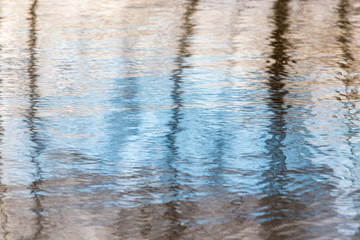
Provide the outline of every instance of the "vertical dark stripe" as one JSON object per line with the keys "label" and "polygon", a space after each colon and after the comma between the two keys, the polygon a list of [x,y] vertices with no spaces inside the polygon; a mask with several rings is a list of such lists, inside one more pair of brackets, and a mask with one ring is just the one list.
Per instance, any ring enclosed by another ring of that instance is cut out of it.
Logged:
{"label": "vertical dark stripe", "polygon": [[[360,130],[358,124],[360,120],[357,112],[358,112],[357,104],[359,97],[357,83],[359,76],[355,75],[356,76],[347,75],[359,71],[356,67],[355,60],[352,50],[351,45],[354,41],[353,36],[353,27],[349,18],[351,7],[351,3],[347,0],[340,0],[337,7],[338,15],[338,23],[339,35],[337,38],[339,47],[340,47],[342,55],[342,61],[339,61],[339,67],[344,70],[345,75],[340,78],[344,85],[344,93],[339,95],[338,99],[343,103],[346,110],[344,117],[346,119],[345,123],[348,130],[345,137],[350,149],[351,158],[354,168],[349,168],[349,170],[355,178],[349,179],[354,185],[350,188],[356,189],[358,184],[356,183],[358,174],[356,169],[360,169],[360,165],[358,162],[358,155],[357,136],[359,136]],[[352,198],[356,209],[360,209],[360,198],[358,192],[356,191],[350,193],[350,197]],[[352,239],[360,239],[360,232],[358,228]],[[359,210],[357,210],[354,221],[359,223]]]}
{"label": "vertical dark stripe", "polygon": [[41,232],[43,228],[42,224],[43,214],[42,216],[43,208],[41,202],[40,187],[42,180],[42,172],[40,164],[38,158],[44,148],[44,145],[39,138],[36,123],[38,119],[37,114],[37,106],[39,99],[37,80],[38,76],[37,71],[37,57],[36,59],[37,51],[37,16],[36,12],[38,5],[38,0],[34,0],[30,6],[28,13],[29,13],[29,31],[28,50],[29,54],[28,69],[27,69],[29,80],[29,101],[30,105],[28,110],[27,119],[26,118],[29,128],[30,139],[34,144],[33,150],[30,155],[31,161],[35,167],[34,180],[30,187],[32,195],[33,194],[35,203],[33,208],[36,218],[36,224],[37,224],[33,239],[39,239]]}
{"label": "vertical dark stripe", "polygon": [[183,16],[183,22],[181,26],[183,30],[182,36],[180,37],[179,42],[178,53],[175,59],[175,67],[170,78],[173,84],[171,95],[173,103],[173,107],[171,111],[171,117],[168,125],[170,129],[168,134],[166,136],[166,141],[168,150],[168,154],[165,160],[167,168],[168,168],[166,172],[169,173],[168,181],[169,183],[168,189],[170,193],[170,197],[171,201],[165,204],[167,209],[164,216],[170,221],[169,229],[166,235],[167,239],[177,239],[181,234],[185,227],[181,225],[180,219],[180,214],[178,211],[178,203],[176,200],[180,193],[181,187],[178,181],[178,169],[173,165],[177,165],[176,161],[179,160],[177,144],[177,135],[181,130],[179,125],[182,118],[181,110],[183,106],[182,89],[182,85],[183,81],[182,77],[184,69],[188,67],[186,64],[186,59],[192,55],[189,50],[190,44],[189,38],[193,35],[194,24],[192,22],[192,17],[196,10],[199,0],[190,0],[186,5],[186,10]]}
{"label": "vertical dark stripe", "polygon": [[289,180],[287,174],[286,156],[283,151],[283,145],[282,143],[286,136],[286,118],[287,110],[284,99],[287,94],[284,81],[287,77],[287,66],[290,59],[288,54],[289,46],[289,42],[286,35],[289,30],[289,6],[290,0],[276,0],[273,6],[274,15],[273,20],[274,29],[271,33],[270,40],[270,45],[272,48],[272,53],[270,56],[273,62],[269,67],[267,71],[269,75],[268,82],[267,82],[269,94],[267,105],[271,115],[270,124],[268,127],[268,133],[270,138],[266,141],[266,147],[270,161],[268,168],[263,174],[264,179],[262,184],[265,185],[263,189],[265,196],[261,201],[261,204],[264,209],[265,214],[261,218],[261,223],[263,228],[267,235],[267,239],[272,239],[277,240],[282,239],[277,227],[286,219],[287,204],[284,200],[284,187]]}

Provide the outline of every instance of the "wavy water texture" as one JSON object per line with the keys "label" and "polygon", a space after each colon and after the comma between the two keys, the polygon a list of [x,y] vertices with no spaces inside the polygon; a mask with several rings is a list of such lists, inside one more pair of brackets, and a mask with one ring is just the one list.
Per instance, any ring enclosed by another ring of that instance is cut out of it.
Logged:
{"label": "wavy water texture", "polygon": [[360,2],[353,0],[175,0],[62,0],[5,0],[0,3],[0,239],[255,239],[281,240],[296,239],[360,239],[360,118],[359,113],[360,61]]}

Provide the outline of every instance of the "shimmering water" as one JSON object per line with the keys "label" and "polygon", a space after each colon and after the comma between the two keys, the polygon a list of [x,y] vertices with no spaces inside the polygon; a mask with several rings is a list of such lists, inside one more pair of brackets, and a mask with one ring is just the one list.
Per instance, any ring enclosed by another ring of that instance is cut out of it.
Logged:
{"label": "shimmering water", "polygon": [[360,2],[356,0],[58,0],[0,0],[0,239],[273,239],[360,239]]}

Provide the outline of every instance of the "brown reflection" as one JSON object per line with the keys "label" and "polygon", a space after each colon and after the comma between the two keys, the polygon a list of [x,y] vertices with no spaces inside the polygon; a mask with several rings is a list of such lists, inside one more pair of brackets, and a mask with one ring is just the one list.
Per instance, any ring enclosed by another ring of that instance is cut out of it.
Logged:
{"label": "brown reflection", "polygon": [[353,40],[352,31],[352,27],[351,23],[348,18],[349,12],[351,8],[350,2],[347,0],[341,0],[338,5],[338,12],[339,18],[338,23],[338,27],[340,31],[340,34],[337,39],[342,52],[342,61],[339,61],[339,67],[344,70],[341,79],[345,86],[345,94],[340,95],[340,99],[344,97],[346,98],[345,103],[351,117],[356,117],[356,113],[350,113],[356,111],[354,101],[359,99],[358,92],[356,85],[357,75],[353,76],[350,74],[358,71],[353,54],[351,49],[351,45]]}
{"label": "brown reflection", "polygon": [[180,204],[177,200],[180,196],[183,187],[178,182],[178,175],[179,173],[176,167],[177,163],[180,159],[177,146],[176,147],[177,139],[176,141],[177,135],[181,130],[179,126],[182,115],[181,110],[183,106],[182,91],[182,83],[183,81],[182,76],[185,68],[189,67],[186,62],[186,58],[191,56],[189,49],[191,42],[189,39],[193,34],[194,29],[194,25],[192,22],[192,17],[196,10],[199,0],[192,0],[187,2],[185,12],[183,16],[183,23],[181,27],[183,31],[182,35],[179,40],[178,54],[175,59],[175,67],[172,74],[171,79],[173,82],[173,86],[171,94],[173,102],[173,106],[170,120],[168,124],[170,128],[170,132],[166,135],[166,139],[168,150],[168,154],[165,160],[167,169],[166,171],[169,175],[168,178],[168,186],[167,186],[170,196],[166,199],[173,199],[169,202],[165,203],[167,209],[164,216],[169,221],[168,230],[165,234],[167,239],[177,239],[186,228],[181,221],[181,214],[179,211]]}
{"label": "brown reflection", "polygon": [[286,212],[289,208],[291,203],[286,200],[287,196],[283,190],[286,184],[290,180],[287,172],[286,157],[283,151],[283,145],[282,143],[286,136],[286,122],[285,118],[286,110],[284,98],[288,92],[284,88],[285,84],[284,81],[287,76],[286,67],[290,59],[288,54],[289,44],[286,34],[289,28],[289,6],[290,0],[279,0],[275,2],[273,7],[274,15],[273,19],[275,27],[271,34],[271,40],[270,45],[274,48],[270,58],[274,61],[268,70],[270,77],[268,81],[269,93],[268,107],[273,116],[270,121],[269,132],[271,139],[266,141],[266,147],[269,152],[270,157],[269,168],[263,173],[265,187],[263,191],[267,195],[262,199],[261,204],[265,209],[265,215],[261,217],[262,226],[268,235],[267,239],[282,239],[281,232],[278,231],[278,227],[287,217]]}
{"label": "brown reflection", "polygon": [[[346,135],[346,140],[350,148],[351,154],[352,155],[351,159],[353,162],[354,166],[350,167],[348,171],[351,171],[353,176],[359,175],[356,171],[360,166],[358,163],[359,152],[356,147],[357,143],[356,139],[359,135],[360,131],[358,124],[357,124],[360,120],[358,116],[359,112],[355,103],[359,100],[358,88],[356,82],[358,79],[358,75],[352,75],[353,72],[358,72],[358,70],[351,46],[353,42],[353,28],[349,18],[351,7],[351,3],[347,0],[341,0],[339,3],[337,8],[338,12],[338,26],[340,34],[337,39],[342,53],[342,61],[339,61],[339,66],[345,74],[341,79],[345,87],[345,93],[340,95],[338,99],[342,101],[347,112],[344,117],[346,118],[345,124],[347,125],[348,131]],[[357,190],[355,193],[351,193],[350,197],[352,197],[356,209],[360,208],[360,199]],[[357,230],[352,239],[360,239],[360,230]],[[360,212],[357,210],[354,221],[359,222]],[[351,179],[353,182],[353,188],[357,189],[356,179]]]}
{"label": "brown reflection", "polygon": [[42,206],[41,201],[40,186],[42,182],[42,172],[38,158],[41,153],[45,147],[43,143],[40,139],[38,135],[36,123],[38,119],[37,114],[37,106],[39,99],[37,80],[37,60],[36,56],[37,54],[36,50],[37,46],[37,17],[36,10],[38,6],[38,0],[34,0],[31,4],[28,12],[29,14],[29,39],[28,43],[29,59],[27,72],[29,77],[29,101],[30,105],[27,114],[27,121],[29,128],[30,139],[34,144],[33,150],[31,154],[31,161],[35,167],[34,180],[30,186],[31,192],[33,194],[35,203],[32,210],[35,213],[36,223],[37,224],[33,239],[39,239],[43,226],[42,222],[43,218],[42,214],[44,210]]}
{"label": "brown reflection", "polygon": [[266,141],[266,147],[270,157],[269,168],[263,173],[264,179],[263,183],[265,186],[263,189],[265,196],[260,202],[261,207],[264,208],[264,215],[260,217],[261,224],[266,234],[266,239],[286,239],[288,235],[286,231],[292,232],[296,231],[297,226],[293,226],[282,229],[281,227],[285,222],[293,221],[301,216],[301,212],[306,208],[305,203],[297,202],[286,188],[289,183],[293,181],[289,175],[289,171],[287,167],[286,157],[284,150],[283,140],[285,139],[287,130],[285,117],[287,113],[287,106],[285,106],[285,97],[287,94],[284,81],[288,78],[287,68],[290,58],[288,53],[290,45],[286,35],[289,30],[289,4],[292,0],[279,0],[274,3],[273,9],[274,13],[273,20],[275,28],[272,32],[270,37],[273,50],[270,56],[273,62],[268,69],[270,76],[268,81],[269,91],[268,107],[273,116],[270,121],[269,132],[271,138]]}
{"label": "brown reflection", "polygon": [[341,33],[338,37],[338,41],[340,45],[342,52],[344,62],[340,62],[339,64],[341,68],[345,69],[349,69],[351,67],[352,63],[354,60],[354,58],[349,45],[351,44],[352,35],[351,30],[352,32],[352,27],[348,17],[350,6],[350,4],[348,0],[341,0],[339,3],[338,8],[338,12],[339,16],[338,25],[339,28]]}
{"label": "brown reflection", "polygon": [[[274,3],[273,9],[274,13],[273,21],[274,27],[270,37],[270,45],[273,49],[272,53],[270,57],[273,63],[269,67],[267,72],[270,76],[268,80],[269,96],[267,105],[272,116],[268,128],[268,132],[271,138],[266,141],[266,147],[268,151],[269,159],[269,165],[267,170],[263,174],[264,179],[262,183],[264,185],[263,190],[264,197],[260,201],[260,207],[262,214],[259,218],[260,223],[263,230],[264,238],[277,240],[282,239],[296,239],[296,236],[301,236],[305,238],[312,238],[314,235],[323,234],[319,227],[308,226],[310,222],[324,221],[334,215],[333,211],[326,206],[333,204],[332,198],[329,194],[332,188],[331,184],[323,180],[331,171],[327,168],[314,165],[302,155],[291,153],[294,151],[287,151],[288,146],[285,145],[284,141],[287,135],[298,138],[302,138],[301,133],[288,133],[287,124],[289,106],[286,105],[285,98],[288,93],[285,87],[287,81],[295,81],[294,77],[290,76],[288,68],[292,60],[289,53],[291,45],[288,39],[290,16],[290,4],[291,0],[279,0]],[[333,233],[333,229],[331,229],[331,223],[327,223],[326,232],[327,235]],[[289,160],[295,165],[289,166]],[[306,193],[301,189],[307,189]],[[296,123],[298,126],[302,121]],[[300,146],[298,151],[304,147]],[[325,206],[318,206],[323,203]],[[305,139],[300,141],[305,143]]]}
{"label": "brown reflection", "polygon": [[342,61],[339,61],[339,66],[343,71],[344,73],[342,78],[339,79],[344,83],[345,89],[345,94],[340,94],[339,99],[346,98],[343,102],[347,111],[346,117],[349,130],[347,141],[351,147],[352,153],[355,157],[356,155],[352,142],[352,138],[356,136],[358,132],[358,127],[354,123],[355,120],[360,120],[357,116],[356,101],[359,97],[357,88],[355,83],[357,76],[351,76],[351,74],[354,70],[355,66],[355,60],[351,50],[351,45],[353,40],[352,31],[352,27],[351,23],[348,18],[349,12],[351,6],[348,0],[341,0],[338,5],[338,13],[339,19],[337,25],[340,31],[340,34],[337,39],[342,52]]}

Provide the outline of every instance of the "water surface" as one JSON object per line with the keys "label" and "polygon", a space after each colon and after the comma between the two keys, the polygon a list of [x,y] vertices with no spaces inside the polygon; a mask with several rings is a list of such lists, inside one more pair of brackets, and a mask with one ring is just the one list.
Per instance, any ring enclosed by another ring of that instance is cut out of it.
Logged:
{"label": "water surface", "polygon": [[0,3],[0,239],[282,239],[360,239],[360,113],[359,109],[360,57],[360,2],[353,0],[166,0],[108,0],[31,0],[21,1],[5,0]]}

